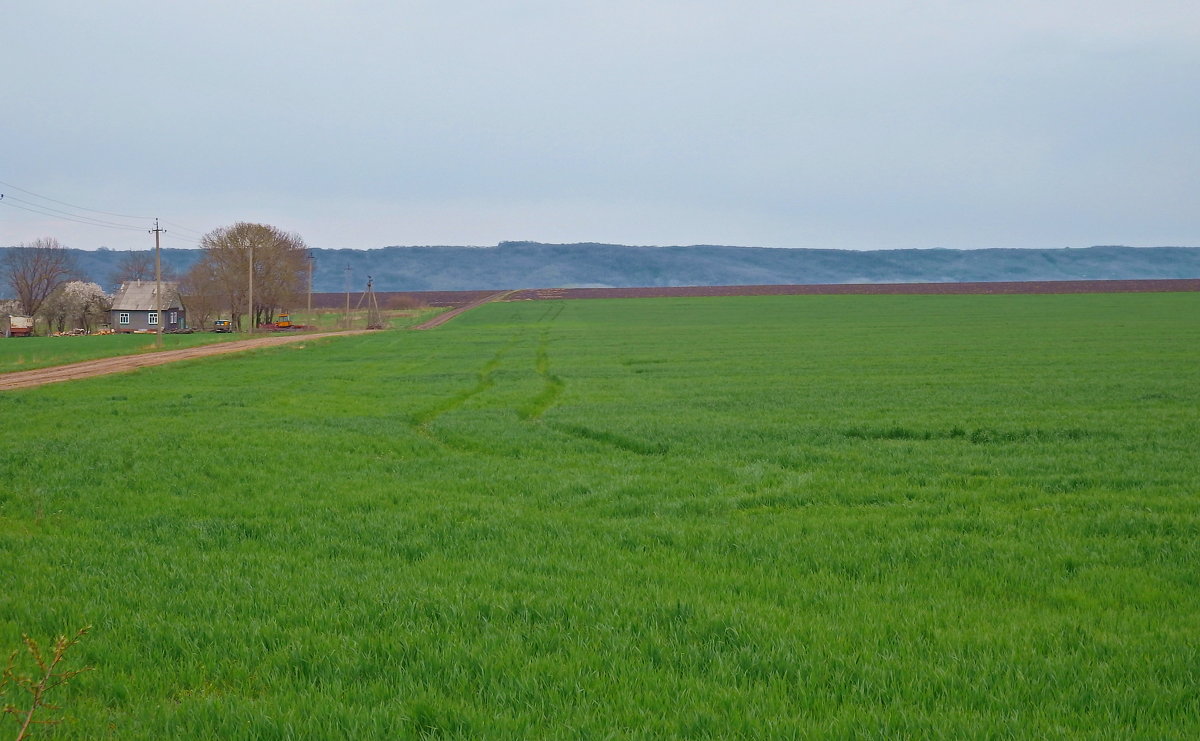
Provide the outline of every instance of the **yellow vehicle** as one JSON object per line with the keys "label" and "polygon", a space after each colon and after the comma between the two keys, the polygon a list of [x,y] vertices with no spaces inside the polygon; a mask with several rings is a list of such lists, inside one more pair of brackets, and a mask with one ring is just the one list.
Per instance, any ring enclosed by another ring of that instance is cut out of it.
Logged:
{"label": "yellow vehicle", "polygon": [[269,331],[296,331],[310,329],[308,326],[296,323],[292,321],[289,313],[281,313],[276,316],[276,321],[263,324],[262,328]]}
{"label": "yellow vehicle", "polygon": [[232,324],[231,320],[225,319],[217,319],[213,321],[213,332],[220,333],[228,333],[232,332]]}

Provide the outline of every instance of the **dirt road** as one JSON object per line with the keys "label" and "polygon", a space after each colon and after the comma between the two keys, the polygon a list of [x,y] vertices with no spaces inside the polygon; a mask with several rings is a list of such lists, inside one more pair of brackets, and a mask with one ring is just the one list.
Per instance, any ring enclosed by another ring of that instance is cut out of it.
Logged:
{"label": "dirt road", "polygon": [[484,296],[468,303],[441,314],[421,324],[414,326],[413,329],[420,330],[432,329],[449,321],[460,314],[489,302],[503,300],[516,291],[502,291]]}
{"label": "dirt road", "polygon": [[107,358],[54,367],[0,374],[0,391],[28,388],[54,383],[127,371],[190,359],[224,354],[336,336],[344,336],[364,333],[369,330],[348,331],[301,334],[277,335],[198,346],[189,348]]}

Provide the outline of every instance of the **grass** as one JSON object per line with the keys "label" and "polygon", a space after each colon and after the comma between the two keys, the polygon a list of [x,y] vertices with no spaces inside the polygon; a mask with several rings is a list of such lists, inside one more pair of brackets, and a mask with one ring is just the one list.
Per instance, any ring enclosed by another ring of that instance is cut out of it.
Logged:
{"label": "grass", "polygon": [[[292,321],[313,327],[321,331],[334,331],[346,328],[346,312],[340,309],[315,309],[310,312],[302,311],[292,313]],[[396,309],[382,310],[381,315],[386,326],[390,328],[405,328],[426,320],[446,310],[440,307],[422,307],[408,309]],[[352,328],[359,329],[364,328],[368,321],[368,311],[364,309],[352,309],[350,313],[350,324]]]}
{"label": "grass", "polygon": [[0,648],[94,624],[75,660],[96,668],[60,690],[65,719],[50,737],[194,738],[469,737],[1194,737],[1200,729],[1200,571],[1200,412],[1200,295],[1150,294],[1089,296],[841,296],[510,303],[485,306],[432,333],[375,333],[0,395],[0,443],[15,454],[0,458],[0,560]]}

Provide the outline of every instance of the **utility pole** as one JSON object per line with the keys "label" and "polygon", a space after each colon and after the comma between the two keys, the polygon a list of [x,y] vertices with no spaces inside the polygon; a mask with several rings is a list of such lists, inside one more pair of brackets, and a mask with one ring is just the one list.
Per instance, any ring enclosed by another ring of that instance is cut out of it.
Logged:
{"label": "utility pole", "polygon": [[348,263],[344,269],[345,273],[345,281],[344,285],[345,291],[345,316],[344,320],[345,324],[345,329],[348,330],[351,328],[350,315],[350,284],[351,268]]}
{"label": "utility pole", "polygon": [[163,344],[162,331],[163,324],[162,307],[161,274],[160,241],[160,234],[166,230],[161,229],[157,218],[156,217],[154,229],[150,231],[155,234],[155,264],[156,286],[155,292],[156,310],[156,346],[161,349]]}
{"label": "utility pole", "polygon": [[309,250],[307,258],[308,260],[308,302],[307,309],[309,316],[306,321],[312,321],[311,312],[312,314],[312,301],[313,279],[313,270],[315,258],[311,250]]}
{"label": "utility pole", "polygon": [[367,291],[364,297],[367,301],[368,307],[367,329],[382,329],[384,325],[382,319],[377,300],[373,287],[373,278],[368,275]]}
{"label": "utility pole", "polygon": [[254,330],[253,297],[254,273],[253,241],[248,241],[249,266],[248,271],[248,297],[247,304],[248,332],[252,334]]}

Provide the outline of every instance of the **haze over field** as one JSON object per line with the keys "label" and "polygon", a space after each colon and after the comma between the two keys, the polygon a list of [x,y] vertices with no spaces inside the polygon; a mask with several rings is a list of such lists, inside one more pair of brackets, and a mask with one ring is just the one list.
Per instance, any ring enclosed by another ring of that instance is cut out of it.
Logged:
{"label": "haze over field", "polygon": [[1200,7],[1190,0],[969,3],[939,0],[914,5],[876,1],[837,4],[744,0],[575,3],[544,0],[261,3],[49,0],[6,7],[0,37],[11,71],[0,79],[7,114],[0,119],[0,247],[52,236],[75,248],[145,249],[153,216],[165,220],[167,247],[190,247],[203,232],[239,221],[266,222],[301,234],[313,247],[358,249],[400,244],[494,244],[506,240],[869,249],[1200,245],[1200,147],[1195,136],[1200,104]]}

